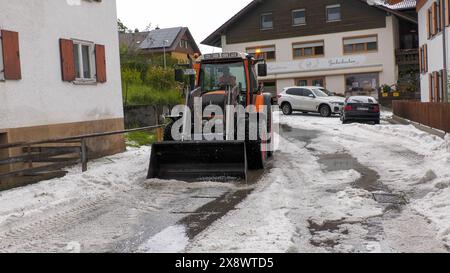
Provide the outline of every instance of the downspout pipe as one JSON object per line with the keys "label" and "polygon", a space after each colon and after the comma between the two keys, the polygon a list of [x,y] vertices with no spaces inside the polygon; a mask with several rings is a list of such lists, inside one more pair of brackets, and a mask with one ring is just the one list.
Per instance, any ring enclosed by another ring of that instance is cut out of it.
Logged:
{"label": "downspout pipe", "polygon": [[442,5],[441,10],[441,20],[443,24],[443,29],[442,34],[443,34],[442,38],[443,42],[443,67],[445,75],[443,75],[443,95],[444,100],[446,103],[450,102],[449,100],[448,87],[448,75],[447,70],[448,64],[447,55],[447,46],[446,35],[447,37],[446,28],[446,23],[447,18],[445,18],[446,1],[441,1]]}

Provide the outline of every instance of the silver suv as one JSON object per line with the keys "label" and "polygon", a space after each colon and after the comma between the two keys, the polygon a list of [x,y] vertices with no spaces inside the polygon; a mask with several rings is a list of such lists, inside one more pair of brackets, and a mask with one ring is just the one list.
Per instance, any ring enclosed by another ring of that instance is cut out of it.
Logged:
{"label": "silver suv", "polygon": [[317,112],[323,117],[328,117],[334,114],[340,114],[345,102],[345,98],[341,97],[327,95],[322,87],[307,86],[309,87],[289,87],[284,89],[282,93],[278,97],[278,103],[284,115],[291,115],[293,111],[299,111],[304,113]]}

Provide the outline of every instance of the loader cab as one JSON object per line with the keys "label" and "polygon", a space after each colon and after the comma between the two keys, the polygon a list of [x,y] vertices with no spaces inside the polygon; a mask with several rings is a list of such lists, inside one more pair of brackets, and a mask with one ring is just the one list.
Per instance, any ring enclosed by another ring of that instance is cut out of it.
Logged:
{"label": "loader cab", "polygon": [[247,84],[245,68],[244,62],[241,60],[236,60],[223,63],[217,62],[211,63],[205,62],[200,66],[200,70],[198,86],[201,87],[203,93],[212,92],[222,90],[226,90],[227,86],[232,88],[237,86],[241,91],[246,92],[247,90]]}
{"label": "loader cab", "polygon": [[[206,54],[200,57],[194,67],[197,72],[197,81],[196,86],[202,89],[202,93],[216,92],[225,92],[225,90],[237,88],[240,93],[239,104],[246,106],[252,103],[253,101],[254,94],[258,94],[259,90],[255,65],[260,60],[256,60],[248,54],[235,52],[231,52],[229,53],[224,53]],[[258,76],[267,76],[267,66],[265,62],[258,64]]]}

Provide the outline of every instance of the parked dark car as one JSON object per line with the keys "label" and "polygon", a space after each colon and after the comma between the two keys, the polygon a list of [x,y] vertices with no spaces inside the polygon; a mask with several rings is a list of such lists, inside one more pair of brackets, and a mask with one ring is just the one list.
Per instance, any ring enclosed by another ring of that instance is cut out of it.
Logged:
{"label": "parked dark car", "polygon": [[372,97],[368,96],[353,96],[348,98],[347,98],[341,114],[341,121],[345,124],[353,122],[360,122],[369,123],[380,124],[380,106],[376,99]]}

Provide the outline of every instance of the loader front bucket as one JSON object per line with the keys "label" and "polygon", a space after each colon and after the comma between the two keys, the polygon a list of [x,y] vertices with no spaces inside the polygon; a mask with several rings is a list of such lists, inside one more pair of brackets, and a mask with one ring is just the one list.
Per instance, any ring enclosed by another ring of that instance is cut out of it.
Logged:
{"label": "loader front bucket", "polygon": [[232,177],[241,178],[247,180],[247,164],[246,147],[244,141],[189,141],[185,142],[166,142],[153,144],[152,148],[148,178],[156,178],[168,180],[172,179],[186,181],[190,181],[212,179],[218,179]]}

